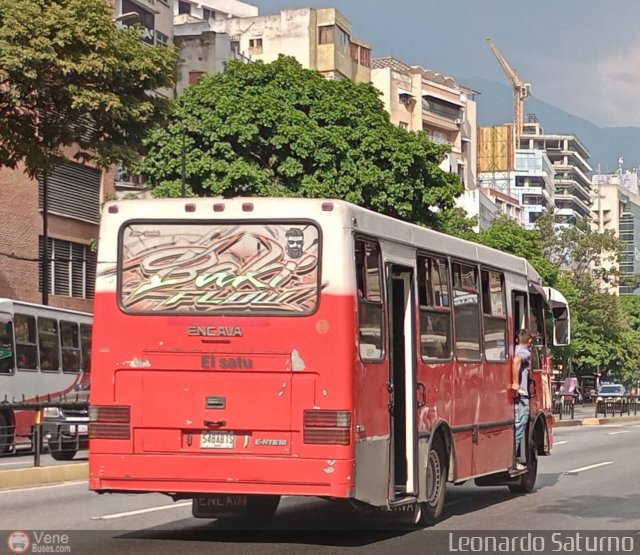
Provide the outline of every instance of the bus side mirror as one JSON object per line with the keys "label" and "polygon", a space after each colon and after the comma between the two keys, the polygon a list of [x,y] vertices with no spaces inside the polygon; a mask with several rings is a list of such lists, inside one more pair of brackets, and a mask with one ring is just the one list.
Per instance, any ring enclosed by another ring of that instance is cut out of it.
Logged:
{"label": "bus side mirror", "polygon": [[570,322],[567,307],[555,307],[552,309],[554,324],[554,346],[565,346],[570,344]]}

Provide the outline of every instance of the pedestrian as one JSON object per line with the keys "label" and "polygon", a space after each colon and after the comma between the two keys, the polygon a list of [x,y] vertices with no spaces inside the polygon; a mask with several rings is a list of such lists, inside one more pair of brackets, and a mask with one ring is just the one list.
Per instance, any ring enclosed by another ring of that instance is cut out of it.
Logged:
{"label": "pedestrian", "polygon": [[526,428],[529,417],[529,374],[531,366],[531,352],[532,336],[529,330],[523,329],[517,333],[518,344],[516,348],[512,366],[512,387],[514,395],[515,415],[515,441],[516,463],[513,470],[520,471],[526,468],[520,460],[525,460],[526,454],[521,452],[520,447]]}

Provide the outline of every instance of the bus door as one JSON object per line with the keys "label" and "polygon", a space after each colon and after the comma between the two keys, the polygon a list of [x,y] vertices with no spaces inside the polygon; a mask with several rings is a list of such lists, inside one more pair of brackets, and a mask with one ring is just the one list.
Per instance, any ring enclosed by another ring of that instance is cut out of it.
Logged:
{"label": "bus door", "polygon": [[393,502],[417,495],[416,392],[415,361],[417,356],[414,336],[414,269],[408,266],[390,263],[386,269],[388,299],[389,355],[389,395],[390,433],[389,500]]}
{"label": "bus door", "polygon": [[[512,315],[513,321],[512,338],[513,350],[511,353],[510,361],[513,361],[513,358],[517,344],[517,334],[519,330],[528,328],[529,312],[528,293],[523,291],[512,291]],[[521,452],[526,452],[526,445],[527,433],[525,432],[521,441],[520,446]],[[512,376],[511,367],[509,369],[509,389],[511,389]],[[514,407],[514,419],[515,417],[515,405]],[[515,449],[514,451],[514,462],[515,460]],[[515,433],[515,424],[514,426],[514,435]],[[531,404],[530,409],[531,412]]]}

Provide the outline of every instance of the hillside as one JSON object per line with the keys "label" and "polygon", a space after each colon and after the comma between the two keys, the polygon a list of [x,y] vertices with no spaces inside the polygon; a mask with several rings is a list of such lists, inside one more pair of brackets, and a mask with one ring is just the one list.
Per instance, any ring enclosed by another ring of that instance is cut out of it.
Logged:
{"label": "hillside", "polygon": [[[590,153],[589,163],[596,172],[599,163],[602,174],[617,170],[619,156],[624,157],[624,169],[640,168],[640,127],[599,127],[585,119],[571,114],[538,99],[533,95],[525,101],[525,114],[534,114],[546,133],[574,134]],[[476,98],[478,109],[478,125],[498,125],[512,120],[512,90],[509,86],[481,78],[475,77],[467,79],[459,79],[458,82],[479,92]]]}

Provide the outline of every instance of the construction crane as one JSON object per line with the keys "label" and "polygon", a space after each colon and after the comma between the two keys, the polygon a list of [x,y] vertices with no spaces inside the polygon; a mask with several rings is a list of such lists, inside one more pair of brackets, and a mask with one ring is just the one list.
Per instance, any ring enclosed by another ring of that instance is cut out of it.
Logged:
{"label": "construction crane", "polygon": [[515,147],[520,149],[520,139],[523,133],[524,115],[524,100],[531,95],[531,84],[522,82],[515,71],[511,67],[501,53],[493,41],[491,37],[487,37],[487,41],[490,47],[500,64],[512,83],[513,89],[513,117],[514,131]]}

